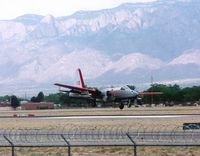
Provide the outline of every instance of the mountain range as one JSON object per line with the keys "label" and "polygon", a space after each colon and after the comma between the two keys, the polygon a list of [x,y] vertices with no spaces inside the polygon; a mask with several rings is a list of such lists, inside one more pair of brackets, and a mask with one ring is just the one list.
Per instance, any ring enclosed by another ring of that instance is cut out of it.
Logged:
{"label": "mountain range", "polygon": [[50,15],[44,16],[29,14],[24,15],[12,20],[0,20],[0,86],[1,94],[23,92],[30,92],[33,90],[54,90],[53,82],[69,83],[73,84],[75,69],[81,68],[87,83],[91,86],[108,85],[133,84],[140,88],[142,88],[151,82],[164,83],[168,84],[175,83],[185,85],[200,85],[200,2],[197,0],[157,0],[159,1],[144,3],[125,3],[115,8],[95,11],[79,11],[70,16],[56,17]]}

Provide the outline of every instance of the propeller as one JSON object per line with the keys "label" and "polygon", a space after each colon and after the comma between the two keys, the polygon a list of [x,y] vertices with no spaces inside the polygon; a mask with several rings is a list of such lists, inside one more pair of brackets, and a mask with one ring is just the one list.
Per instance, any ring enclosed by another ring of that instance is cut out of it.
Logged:
{"label": "propeller", "polygon": [[109,101],[114,101],[115,99],[114,95],[111,93],[113,92],[107,91],[106,92],[103,96],[103,99],[102,99],[104,102]]}
{"label": "propeller", "polygon": [[107,96],[105,94],[102,99],[105,103],[107,100]]}

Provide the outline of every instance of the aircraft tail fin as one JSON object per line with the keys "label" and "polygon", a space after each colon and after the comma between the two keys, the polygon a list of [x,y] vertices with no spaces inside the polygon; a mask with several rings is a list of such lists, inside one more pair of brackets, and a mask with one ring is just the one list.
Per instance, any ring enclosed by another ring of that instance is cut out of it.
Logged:
{"label": "aircraft tail fin", "polygon": [[82,69],[78,68],[76,74],[76,82],[75,83],[77,84],[75,84],[77,87],[86,88],[84,82],[81,70]]}

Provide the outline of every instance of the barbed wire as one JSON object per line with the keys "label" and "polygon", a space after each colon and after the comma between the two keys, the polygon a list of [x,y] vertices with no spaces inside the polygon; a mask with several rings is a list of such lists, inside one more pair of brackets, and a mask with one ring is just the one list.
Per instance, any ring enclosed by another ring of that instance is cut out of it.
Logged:
{"label": "barbed wire", "polygon": [[166,126],[161,126],[150,128],[143,126],[138,127],[138,129],[130,127],[123,128],[114,126],[98,128],[99,129],[81,129],[77,126],[73,127],[67,127],[65,126],[61,128],[54,128],[50,127],[49,129],[0,129],[0,146],[9,145],[8,139],[16,146],[30,146],[57,145],[65,145],[66,143],[63,137],[72,145],[128,145],[132,145],[131,141],[127,135],[128,135],[139,145],[196,145],[200,145],[200,125],[187,125],[183,127],[179,126],[175,127],[169,130]]}

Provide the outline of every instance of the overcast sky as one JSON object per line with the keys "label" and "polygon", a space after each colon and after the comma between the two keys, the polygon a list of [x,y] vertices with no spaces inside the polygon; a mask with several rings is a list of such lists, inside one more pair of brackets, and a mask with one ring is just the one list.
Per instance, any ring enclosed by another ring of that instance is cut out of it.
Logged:
{"label": "overcast sky", "polygon": [[123,3],[128,2],[132,3],[139,2],[145,2],[156,1],[154,0],[0,0],[0,20],[12,19],[25,14],[31,14],[46,15],[50,14],[56,17],[61,16],[66,16],[72,14],[77,11],[82,10],[98,10],[108,8],[112,8],[118,6]]}

